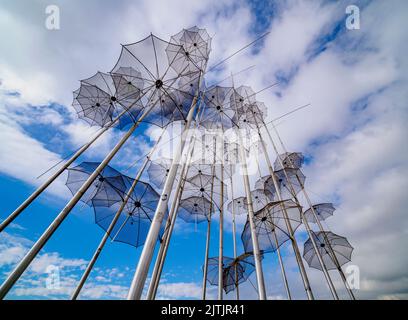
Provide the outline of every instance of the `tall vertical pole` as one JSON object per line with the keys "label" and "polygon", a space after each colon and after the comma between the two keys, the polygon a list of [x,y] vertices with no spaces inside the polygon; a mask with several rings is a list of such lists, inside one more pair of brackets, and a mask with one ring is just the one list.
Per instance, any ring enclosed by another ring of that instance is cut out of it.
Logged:
{"label": "tall vertical pole", "polygon": [[219,218],[219,249],[218,272],[218,300],[222,300],[223,298],[223,269],[224,271],[223,262],[223,227],[223,214],[224,214],[223,210],[223,206],[224,198],[223,200],[224,188],[224,184],[223,180],[224,170],[222,162],[220,165],[220,178],[221,182],[220,187],[220,195]]}
{"label": "tall vertical pole", "polygon": [[215,145],[213,158],[212,175],[212,180],[210,194],[210,213],[208,217],[207,231],[206,240],[206,245],[204,263],[203,272],[202,295],[202,300],[206,300],[207,277],[208,271],[208,263],[210,243],[211,231],[211,227],[212,213],[214,205],[214,183],[216,171],[215,172],[216,164],[216,150],[217,152],[216,143],[216,138],[213,139]]}
{"label": "tall vertical pole", "polygon": [[206,300],[206,292],[207,282],[208,264],[209,250],[210,246],[211,228],[211,220],[212,216],[211,213],[208,217],[207,228],[206,240],[205,257],[203,270],[203,274],[202,293],[202,300]]}
{"label": "tall vertical pole", "polygon": [[[289,287],[285,269],[283,262],[282,256],[281,256],[279,244],[275,231],[272,231],[273,236],[277,255],[283,281],[288,300],[292,300],[291,295]],[[257,164],[259,177],[262,178],[262,176],[260,168],[258,158],[257,160]]]}
{"label": "tall vertical pole", "polygon": [[64,220],[93,182],[116,154],[132,134],[138,126],[139,124],[150,111],[150,109],[145,111],[140,118],[121,139],[100,164],[96,169],[88,178],[85,182],[68,203],[33,246],[4,282],[0,288],[0,299],[3,299],[13,285],[19,278],[46,243]]}
{"label": "tall vertical pole", "polygon": [[[298,175],[296,175],[298,182],[302,189],[302,191],[306,199],[319,228],[323,233],[326,241],[330,250],[332,259],[336,265],[338,271],[341,277],[347,291],[351,299],[355,301],[355,297],[348,283],[344,273],[339,263],[336,255],[327,237],[323,227],[314,208],[307,192],[303,184]],[[276,128],[272,123],[273,128],[283,149],[286,154],[287,150]],[[268,129],[265,124],[266,130],[268,134],[270,140],[272,141],[272,137]],[[292,166],[293,164],[289,157]]]}
{"label": "tall vertical pole", "polygon": [[175,225],[177,214],[182,196],[184,188],[185,181],[187,176],[192,154],[194,145],[193,140],[194,136],[192,136],[190,143],[183,166],[180,173],[180,177],[178,183],[176,187],[176,192],[173,199],[165,229],[162,242],[160,246],[159,251],[157,255],[148,290],[146,298],[147,300],[151,300],[155,299],[160,280],[161,275],[168,249],[173,230]]}
{"label": "tall vertical pole", "polygon": [[266,300],[266,292],[265,288],[263,272],[262,268],[261,255],[259,248],[258,238],[256,233],[256,229],[254,221],[254,213],[250,188],[246,158],[242,139],[241,134],[242,133],[238,132],[239,142],[240,147],[241,167],[243,171],[243,177],[248,209],[248,219],[250,223],[251,236],[252,240],[253,250],[257,280],[259,300]]}
{"label": "tall vertical pole", "polygon": [[197,96],[194,98],[186,120],[185,126],[182,133],[181,140],[171,166],[157,207],[140,257],[131,285],[127,298],[129,300],[140,300],[151,262],[156,242],[164,216],[167,210],[167,206],[177,172],[178,171],[180,158],[185,145],[186,139],[196,108]]}
{"label": "tall vertical pole", "polygon": [[[232,205],[232,217],[233,237],[233,249],[234,259],[238,258],[237,257],[236,233],[236,225],[235,218],[236,214],[234,198],[233,180],[232,176],[233,168],[231,163],[230,168],[231,166],[230,175],[231,173],[230,180],[231,187]],[[235,271],[234,270],[235,278],[236,299],[237,300],[239,300],[239,288],[238,279],[237,268],[236,263],[234,267]]]}
{"label": "tall vertical pole", "polygon": [[64,164],[60,169],[59,169],[40,186],[36,190],[16,209],[0,224],[0,233],[13,221],[17,218],[19,214],[23,211],[56,179],[82,154],[100,137],[120,119],[127,111],[126,109],[108,125],[103,128],[101,128],[92,139],[73,154]]}
{"label": "tall vertical pole", "polygon": [[[324,263],[321,255],[318,249],[314,238],[313,237],[312,232],[309,225],[304,216],[302,209],[299,206],[299,211],[301,216],[307,232],[310,238],[311,238],[312,244],[317,255],[319,262],[322,267],[325,278],[328,285],[331,293],[334,299],[338,301],[338,296],[336,290],[326,267]],[[258,133],[264,150],[265,156],[267,160],[268,166],[275,184],[276,179],[268,153],[258,125]],[[269,135],[273,147],[278,157],[279,161],[281,161],[277,148],[273,141],[271,136]],[[278,185],[276,182],[275,188],[278,195],[280,201],[281,199],[280,191]],[[292,192],[295,198],[298,205],[299,205],[299,201],[297,200],[296,195]],[[289,181],[290,186],[293,192],[293,187]],[[285,169],[284,172],[287,179],[287,174]],[[303,262],[300,256],[300,260],[303,266]],[[283,163],[280,164],[283,165]],[[294,233],[293,236],[294,239]]]}
{"label": "tall vertical pole", "polygon": [[101,252],[117,222],[121,214],[129,200],[133,192],[153,154],[158,146],[164,133],[165,129],[164,128],[161,134],[153,147],[147,156],[141,167],[138,172],[133,182],[120,206],[106,231],[93,255],[91,260],[88,264],[86,269],[83,274],[76,288],[71,297],[72,300],[76,300],[86,281]]}

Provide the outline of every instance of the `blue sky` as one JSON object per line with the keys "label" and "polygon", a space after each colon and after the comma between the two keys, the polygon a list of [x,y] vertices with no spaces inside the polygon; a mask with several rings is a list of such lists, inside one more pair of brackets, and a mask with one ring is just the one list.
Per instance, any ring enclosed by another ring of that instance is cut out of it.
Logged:
{"label": "blue sky", "polygon": [[[353,261],[361,270],[361,289],[356,293],[357,297],[374,299],[406,298],[408,287],[406,268],[408,262],[403,245],[395,247],[395,243],[407,243],[406,196],[407,153],[403,147],[406,135],[407,60],[402,53],[406,51],[406,8],[405,1],[355,1],[361,11],[361,30],[348,30],[345,26],[347,1],[221,1],[207,0],[194,3],[179,0],[173,3],[144,1],[106,1],[103,7],[96,2],[54,1],[61,9],[61,30],[49,31],[44,26],[46,1],[33,1],[23,7],[20,2],[6,1],[0,5],[0,31],[3,40],[0,46],[0,129],[2,142],[0,148],[0,188],[3,200],[0,205],[0,218],[4,218],[28,196],[41,181],[37,176],[84,143],[96,130],[77,119],[70,104],[73,90],[79,86],[78,80],[88,77],[98,70],[109,71],[119,55],[120,44],[137,41],[152,32],[165,40],[185,27],[196,25],[207,29],[213,39],[210,66],[267,31],[268,35],[252,49],[244,51],[207,76],[210,83],[252,65],[256,67],[234,78],[235,85],[246,84],[258,90],[278,80],[280,85],[261,93],[257,98],[267,104],[269,121],[297,106],[312,103],[309,107],[279,122],[278,127],[289,149],[304,152],[308,160],[305,167],[307,186],[314,201],[333,201],[339,210],[327,223],[331,230],[348,238],[355,248]],[[25,273],[8,297],[17,299],[68,298],[103,234],[103,230],[93,223],[93,210],[79,203],[45,247],[31,269]],[[168,255],[159,292],[159,298],[200,299],[206,225],[201,224],[197,227],[178,222]],[[70,198],[64,175],[16,220],[13,226],[0,235],[0,282],[4,278]],[[83,299],[120,299],[126,295],[141,250],[121,243],[108,242],[83,292]],[[143,124],[111,164],[123,172],[145,153],[158,135],[158,129]],[[263,261],[269,298],[284,298],[284,292],[275,255],[270,253]],[[122,134],[112,130],[79,160],[97,161],[102,159]],[[305,297],[290,249],[286,244],[283,252],[294,297],[300,299]],[[61,269],[61,289],[50,290],[45,287],[46,269],[52,263]],[[321,273],[317,270],[307,269],[317,298],[330,298]],[[232,256],[231,216],[226,213],[225,255]],[[242,298],[255,299],[257,294],[248,281],[242,287]],[[214,222],[210,256],[217,255],[218,223]],[[239,238],[245,219],[239,217],[237,241],[242,251]],[[345,295],[337,275],[332,274],[341,294]],[[244,194],[242,183],[237,183],[236,194]],[[297,233],[300,243],[306,239],[304,230]],[[210,286],[209,297],[216,297],[216,287]],[[138,166],[132,166],[127,174],[134,175]],[[268,171],[262,162],[263,175]],[[95,24],[103,17],[104,24]],[[251,183],[258,178],[252,174]],[[250,281],[257,283],[253,274]]]}

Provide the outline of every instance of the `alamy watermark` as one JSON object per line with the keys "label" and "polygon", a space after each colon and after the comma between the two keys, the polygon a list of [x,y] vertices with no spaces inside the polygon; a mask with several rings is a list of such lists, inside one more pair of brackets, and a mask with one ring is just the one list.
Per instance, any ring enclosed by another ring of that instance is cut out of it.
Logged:
{"label": "alamy watermark", "polygon": [[346,28],[349,30],[359,30],[360,28],[360,10],[358,6],[354,5],[349,5],[348,7],[347,5],[345,12],[348,16],[347,16],[345,24],[346,24]]}
{"label": "alamy watermark", "polygon": [[60,10],[58,6],[56,5],[48,5],[45,9],[46,18],[45,19],[45,27],[49,30],[59,30],[60,28]]}
{"label": "alamy watermark", "polygon": [[53,265],[49,265],[46,269],[46,273],[48,274],[46,280],[46,288],[50,290],[57,290],[61,288],[60,283],[60,271],[58,266]]}
{"label": "alamy watermark", "polygon": [[352,289],[359,290],[360,288],[360,270],[358,266],[356,265],[348,265],[345,269],[345,271],[347,283],[351,290]]}

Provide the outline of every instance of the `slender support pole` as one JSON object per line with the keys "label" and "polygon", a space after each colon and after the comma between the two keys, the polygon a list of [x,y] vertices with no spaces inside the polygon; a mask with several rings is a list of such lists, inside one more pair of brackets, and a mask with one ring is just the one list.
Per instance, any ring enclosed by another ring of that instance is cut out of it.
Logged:
{"label": "slender support pole", "polygon": [[241,165],[243,172],[243,177],[247,201],[248,211],[248,219],[250,223],[251,236],[252,240],[253,250],[257,280],[259,300],[266,300],[266,293],[262,268],[261,258],[261,254],[259,249],[259,245],[254,220],[254,213],[251,194],[250,191],[250,187],[248,175],[248,170],[246,161],[246,157],[243,145],[242,137],[240,132],[238,132],[241,160]]}
{"label": "slender support pole", "polygon": [[0,299],[3,299],[13,285],[19,278],[29,265],[67,216],[89,187],[120,149],[132,134],[150,110],[146,110],[140,118],[121,139],[105,158],[92,174],[88,178],[85,182],[73,197],[46,230],[33,246],[4,282],[0,288]]}
{"label": "slender support pole", "polygon": [[284,265],[283,266],[283,262],[280,251],[278,240],[275,232],[273,230],[272,234],[273,233],[275,245],[277,249],[276,250],[280,267],[282,275],[283,281],[284,279],[284,284],[288,299],[289,300],[291,300],[292,299],[291,294],[290,292],[287,278]]}
{"label": "slender support pole", "polygon": [[[238,258],[237,257],[237,253],[236,234],[236,223],[235,219],[236,215],[236,211],[234,199],[233,179],[232,176],[232,164],[231,167],[231,171],[230,169],[231,174],[230,181],[231,186],[232,206],[232,217],[233,237],[233,249],[234,259]],[[236,296],[236,300],[239,300],[239,287],[238,280],[237,267],[235,264],[235,282]]]}
{"label": "slender support pole", "polygon": [[[305,268],[302,259],[296,239],[294,235],[294,232],[289,219],[286,209],[281,202],[281,208],[284,215],[286,227],[289,233],[290,238],[297,262],[306,293],[309,300],[313,300],[314,298]],[[268,167],[279,201],[282,202],[283,200],[280,191],[279,186],[269,158],[265,144],[258,128],[258,133],[263,151]]]}
{"label": "slender support pole", "polygon": [[202,294],[202,300],[206,300],[206,292],[207,282],[208,264],[209,250],[210,246],[211,226],[211,217],[212,219],[211,213],[208,218],[207,230],[206,241],[205,258],[203,272]]}
{"label": "slender support pole", "polygon": [[[326,235],[323,227],[314,208],[307,192],[302,182],[297,174],[296,175],[299,184],[311,210],[321,232],[323,232],[326,241],[330,250],[332,259],[336,265],[338,271],[341,277],[347,291],[351,299],[355,301],[355,297],[348,283],[344,273],[339,263],[336,255]],[[276,128],[272,123],[273,128],[283,149],[286,154],[287,150]],[[267,127],[265,125],[270,140],[272,140],[272,137]],[[290,158],[289,159],[292,166],[293,164]]]}
{"label": "slender support pole", "polygon": [[223,264],[223,241],[224,243],[223,234],[224,229],[223,226],[224,223],[223,218],[224,212],[223,208],[224,198],[224,189],[223,174],[224,176],[223,170],[224,172],[223,164],[221,164],[220,173],[220,178],[221,182],[220,187],[220,195],[219,218],[219,248],[218,271],[218,300],[223,300]]}
{"label": "slender support pole", "polygon": [[214,198],[213,200],[214,192],[214,182],[216,171],[215,172],[216,162],[216,153],[217,149],[216,144],[216,138],[214,138],[214,152],[212,172],[212,180],[210,194],[210,207],[209,212],[207,229],[206,244],[204,264],[203,271],[202,295],[202,300],[206,300],[207,277],[208,271],[208,263],[210,243],[211,231],[211,225],[212,213],[214,205]]}
{"label": "slender support pole", "polygon": [[[303,210],[299,207],[299,211],[308,234],[311,239],[312,244],[318,258],[320,264],[322,268],[326,281],[329,287],[331,293],[334,299],[337,300],[339,299],[336,290],[326,267],[323,260],[312,233],[312,231],[307,221],[304,216]],[[272,167],[272,165],[267,152],[266,147],[259,129],[258,128],[258,132],[261,140],[261,143],[264,149],[265,156],[267,159],[269,169],[274,180],[276,180]],[[281,165],[283,166],[282,160],[280,159],[278,151],[268,130],[267,131],[270,139],[275,152],[279,160]],[[297,204],[299,205],[299,202],[294,191],[292,184],[289,182],[292,192]],[[280,190],[278,190],[278,183],[275,186],[277,192],[280,197]],[[285,175],[288,181],[289,181],[287,174],[285,169],[284,171]],[[302,263],[303,265],[303,260]]]}
{"label": "slender support pole", "polygon": [[183,191],[186,177],[187,177],[189,166],[191,159],[193,148],[193,135],[190,142],[189,149],[186,155],[186,159],[181,170],[180,178],[176,187],[176,191],[172,205],[169,214],[168,220],[166,224],[165,230],[161,244],[157,255],[148,290],[146,298],[147,300],[151,300],[155,299],[160,280],[170,241],[173,230],[175,225],[177,214],[182,196]]}
{"label": "slender support pole", "polygon": [[164,216],[167,210],[167,206],[179,165],[180,158],[185,145],[187,132],[190,127],[196,107],[197,97],[195,97],[192,103],[181,138],[181,140],[171,166],[157,207],[140,257],[132,282],[127,298],[129,300],[140,300],[151,262],[156,242]]}
{"label": "slender support pole", "polygon": [[[274,241],[278,258],[279,263],[282,277],[285,288],[286,293],[289,301],[290,299],[291,301],[291,295],[289,287],[285,269],[283,262],[282,255],[281,257],[280,249],[277,237],[275,232],[272,232],[274,237]],[[257,160],[257,164],[259,177],[262,178],[262,175],[258,159]]]}
{"label": "slender support pole", "polygon": [[76,288],[71,297],[72,300],[76,300],[86,281],[101,252],[104,246],[116,224],[121,214],[133,192],[142,175],[148,164],[153,154],[157,148],[159,144],[164,133],[165,129],[163,131],[159,137],[155,144],[149,153],[139,170],[133,182],[120,206],[100,242],[80,280],[80,281]]}

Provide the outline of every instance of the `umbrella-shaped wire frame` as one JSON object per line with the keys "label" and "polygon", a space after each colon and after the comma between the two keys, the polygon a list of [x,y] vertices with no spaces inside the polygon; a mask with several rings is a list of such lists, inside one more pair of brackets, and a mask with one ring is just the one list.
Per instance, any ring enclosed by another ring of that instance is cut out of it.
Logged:
{"label": "umbrella-shaped wire frame", "polygon": [[[135,187],[117,221],[112,231],[109,235],[113,241],[115,241],[129,244],[136,247],[143,245],[150,227],[160,196],[152,187],[150,184],[140,181],[139,180]],[[114,217],[122,204],[122,202],[118,202],[108,207],[104,207],[94,206],[95,222],[106,231],[109,227]]]}
{"label": "umbrella-shaped wire frame", "polygon": [[[207,281],[212,285],[218,286],[218,277],[219,267],[218,260],[219,262],[219,257],[210,257],[212,258],[208,258]],[[223,256],[223,260],[222,267],[223,269],[233,263],[234,259],[232,258]],[[223,280],[226,280],[224,276]]]}
{"label": "umbrella-shaped wire frame", "polygon": [[[316,233],[312,233],[318,247],[318,250],[323,260],[324,265],[328,270],[332,270],[337,269],[343,265],[351,261],[351,257],[353,248],[345,237],[340,236],[331,232],[321,231]],[[309,267],[317,269],[322,270],[322,267],[318,259],[318,257],[313,247],[312,241],[309,237],[304,246],[304,251],[303,258],[308,262]],[[337,264],[335,260],[332,255],[333,250],[339,266]],[[329,245],[330,245],[332,250],[330,250]]]}
{"label": "umbrella-shaped wire frame", "polygon": [[284,169],[284,168],[289,169],[300,169],[302,166],[304,162],[304,157],[302,153],[298,152],[285,152],[287,153],[280,154],[277,158],[274,163],[274,167],[275,171],[278,171]]}
{"label": "umbrella-shaped wire frame", "polygon": [[[81,198],[81,201],[90,206],[92,205],[103,206],[110,206],[118,202],[123,200],[126,192],[130,188],[131,182],[128,178],[124,176],[118,171],[109,166],[106,166],[94,181]],[[68,177],[67,175],[66,185],[74,196],[84,183],[100,164],[99,162],[83,162],[79,165],[68,169]]]}
{"label": "umbrella-shaped wire frame", "polygon": [[[223,271],[224,278],[223,284],[224,290],[227,294],[232,291],[240,284],[246,281],[255,270],[255,262],[254,257],[252,253],[244,253],[239,256],[235,259],[234,259],[232,263],[225,267]],[[263,258],[263,255],[260,257]]]}
{"label": "umbrella-shaped wire frame", "polygon": [[[149,178],[150,182],[156,186],[157,188],[162,189],[166,180],[172,164],[173,159],[163,158],[159,158],[161,159],[153,160],[151,161],[147,171]],[[178,179],[178,175],[176,175],[176,182]]]}
{"label": "umbrella-shaped wire frame", "polygon": [[207,129],[220,129],[225,130],[229,129],[233,127],[238,127],[236,120],[236,113],[235,108],[230,102],[231,93],[233,88],[227,87],[215,86],[206,91],[203,98],[204,102],[204,107],[199,124]]}
{"label": "umbrella-shaped wire frame", "polygon": [[191,196],[193,197],[186,198],[181,200],[180,203],[178,215],[181,219],[188,223],[200,223],[204,221],[208,221],[210,216],[214,213],[215,209],[211,202],[204,197]]}
{"label": "umbrella-shaped wire frame", "polygon": [[[301,215],[300,211],[301,209],[292,199],[279,202],[274,202],[269,204],[263,209],[255,213],[254,222],[257,236],[258,236],[259,249],[264,252],[272,252],[274,251],[285,242],[291,238],[290,230],[289,232],[286,222],[290,223],[294,232],[301,223]],[[241,236],[245,252],[253,252],[251,233],[249,221],[247,221]],[[284,210],[286,211],[288,220],[285,217]]]}
{"label": "umbrella-shaped wire frame", "polygon": [[230,156],[227,156],[233,151],[227,150],[228,144],[223,141],[222,136],[207,133],[202,135],[194,140],[194,153],[192,159],[192,164],[193,170],[189,171],[188,176],[191,177],[194,173],[198,173],[194,170],[194,166],[207,166],[207,170],[205,172],[201,169],[201,173],[212,174],[213,172],[212,170],[214,165],[214,173],[217,178],[221,178],[221,170],[223,170],[223,178],[229,178],[234,172],[234,166],[230,166],[232,162],[229,161]]}
{"label": "umbrella-shaped wire frame", "polygon": [[[261,210],[266,207],[269,203],[273,202],[273,196],[269,191],[261,189],[257,189],[252,191],[251,190],[251,195],[253,208],[254,212],[257,212]],[[245,203],[247,206],[247,202],[245,198]]]}
{"label": "umbrella-shaped wire frame", "polygon": [[236,198],[229,202],[227,206],[228,211],[232,213],[233,209],[233,205],[235,209],[235,215],[244,215],[248,214],[246,201],[246,197],[242,196],[237,198]]}
{"label": "umbrella-shaped wire frame", "polygon": [[183,46],[186,56],[188,56],[192,63],[203,71],[205,70],[208,62],[209,56],[211,49],[211,39],[206,30],[195,26],[188,29],[183,29],[182,31],[171,37],[171,42]]}
{"label": "umbrella-shaped wire frame", "polygon": [[[223,194],[227,194],[227,187],[225,183],[220,181],[217,177],[213,177],[212,175],[201,174],[197,174],[197,175],[185,180],[185,185],[184,185],[182,198],[184,199],[193,196],[199,197],[203,197],[210,201],[212,200],[216,208],[220,207],[218,200],[218,198],[221,198],[221,186],[222,184],[224,189]],[[226,201],[226,197],[223,197],[223,201]]]}
{"label": "umbrella-shaped wire frame", "polygon": [[[303,188],[305,180],[305,177],[302,172],[298,169],[283,169],[275,172],[275,176],[278,184],[282,199],[290,199],[297,195]],[[270,178],[265,181],[264,188],[272,193],[274,193],[275,188],[272,177],[268,177]]]}
{"label": "umbrella-shaped wire frame", "polygon": [[[332,203],[319,203],[321,204],[316,204],[312,206],[316,215],[318,220],[321,221],[325,220],[329,217],[333,215],[335,208]],[[304,212],[304,215],[307,221],[311,223],[317,223],[311,207]]]}
{"label": "umbrella-shaped wire frame", "polygon": [[141,91],[140,98],[141,102],[150,112],[143,121],[161,127],[165,127],[169,122],[180,119],[185,120],[196,91],[192,95],[190,86],[186,87],[182,87],[179,82],[181,77],[192,77],[198,74],[200,79],[201,75],[199,68],[192,70],[191,61],[185,54],[183,47],[179,45],[165,41],[151,34],[151,35],[140,41],[122,46],[122,50],[119,58],[111,73],[120,76],[123,69],[130,68],[140,73],[140,79],[144,85]]}
{"label": "umbrella-shaped wire frame", "polygon": [[78,116],[87,115],[88,120],[90,114],[95,116],[89,123],[96,121],[98,126],[103,126],[109,123],[109,121],[121,115],[115,127],[124,128],[129,124],[135,122],[143,108],[140,99],[141,90],[144,82],[138,79],[138,72],[130,68],[121,68],[121,74],[110,74],[99,72],[87,79],[81,80],[81,86],[79,89],[79,93],[74,100],[74,108],[78,111]]}

